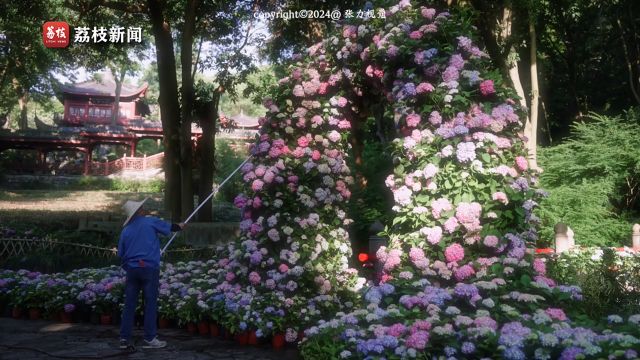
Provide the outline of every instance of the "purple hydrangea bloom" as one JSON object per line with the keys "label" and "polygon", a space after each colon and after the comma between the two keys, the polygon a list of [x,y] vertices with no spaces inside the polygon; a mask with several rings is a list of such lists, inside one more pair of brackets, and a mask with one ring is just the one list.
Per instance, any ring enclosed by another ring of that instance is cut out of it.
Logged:
{"label": "purple hydrangea bloom", "polygon": [[505,323],[500,332],[500,337],[498,343],[505,346],[510,347],[521,347],[526,337],[531,333],[531,329],[522,325],[519,321]]}
{"label": "purple hydrangea bloom", "polygon": [[560,358],[560,360],[572,360],[576,359],[577,356],[584,353],[584,350],[579,347],[574,346],[566,348],[562,352]]}
{"label": "purple hydrangea bloom", "polygon": [[414,84],[410,82],[404,85],[403,88],[404,93],[411,96],[415,96],[416,94],[416,89],[415,84]]}

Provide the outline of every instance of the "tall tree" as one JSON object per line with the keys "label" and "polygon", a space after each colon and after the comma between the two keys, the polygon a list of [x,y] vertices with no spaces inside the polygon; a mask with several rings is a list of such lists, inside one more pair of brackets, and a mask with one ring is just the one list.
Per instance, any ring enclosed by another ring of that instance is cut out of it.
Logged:
{"label": "tall tree", "polygon": [[164,135],[166,188],[165,195],[165,206],[171,214],[172,219],[177,220],[187,216],[193,208],[193,183],[191,125],[193,121],[193,106],[195,69],[199,60],[194,61],[194,41],[201,38],[206,42],[215,44],[233,34],[235,29],[243,27],[237,26],[250,17],[252,1],[174,0],[148,0],[143,3],[132,0],[119,1],[111,0],[66,0],[67,6],[83,14],[98,15],[106,11],[112,11],[123,14],[134,15],[139,20],[141,15],[146,17],[151,25],[150,29],[154,39],[159,88],[159,104]]}
{"label": "tall tree", "polygon": [[27,128],[27,104],[34,95],[41,95],[44,99],[52,96],[57,83],[56,79],[52,75],[52,71],[63,68],[70,60],[69,53],[63,49],[48,49],[43,45],[41,31],[44,21],[64,18],[66,14],[65,10],[59,7],[59,1],[33,0],[35,1],[6,1],[0,2],[0,114],[9,113],[14,106],[19,105],[19,120],[17,124],[20,129]]}
{"label": "tall tree", "polygon": [[124,51],[121,55],[114,58],[110,58],[107,62],[107,66],[111,73],[116,86],[115,91],[115,97],[113,105],[112,114],[111,125],[115,127],[120,116],[119,108],[122,86],[127,75],[133,75],[139,67],[137,63],[130,60],[128,52]]}

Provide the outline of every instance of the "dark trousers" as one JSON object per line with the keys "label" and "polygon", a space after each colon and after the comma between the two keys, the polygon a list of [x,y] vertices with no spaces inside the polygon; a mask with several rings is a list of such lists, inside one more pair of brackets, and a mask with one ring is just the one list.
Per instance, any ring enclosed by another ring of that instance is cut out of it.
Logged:
{"label": "dark trousers", "polygon": [[136,307],[138,302],[138,296],[141,289],[144,295],[144,339],[150,341],[154,339],[157,334],[157,305],[159,286],[159,269],[155,269],[146,267],[132,267],[126,270],[125,301],[124,310],[122,314],[122,318],[120,334],[121,339],[131,340]]}

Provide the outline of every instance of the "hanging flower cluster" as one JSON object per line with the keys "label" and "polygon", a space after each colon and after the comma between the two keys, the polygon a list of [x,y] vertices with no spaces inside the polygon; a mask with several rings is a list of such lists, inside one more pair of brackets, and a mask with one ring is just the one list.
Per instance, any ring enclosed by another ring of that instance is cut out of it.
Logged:
{"label": "hanging flower cluster", "polygon": [[342,313],[307,330],[302,353],[309,358],[321,358],[323,351],[348,359],[430,358],[444,356],[448,358],[573,359],[580,355],[585,357],[636,358],[640,341],[637,337],[574,327],[563,309],[581,298],[580,288],[558,285],[546,275],[545,263],[534,259],[527,245],[536,240],[538,218],[532,213],[542,192],[535,191],[535,173],[529,169],[521,131],[523,126],[518,108],[496,73],[491,72],[488,56],[468,36],[472,29],[465,20],[427,7],[414,7],[404,0],[389,9],[384,24],[373,21],[345,26],[354,43],[362,44],[360,56],[365,78],[387,103],[387,117],[395,119],[399,134],[393,145],[395,169],[385,182],[393,194],[395,217],[389,231],[390,245],[379,249],[376,257],[383,267],[379,283],[364,290],[364,306],[347,313]]}

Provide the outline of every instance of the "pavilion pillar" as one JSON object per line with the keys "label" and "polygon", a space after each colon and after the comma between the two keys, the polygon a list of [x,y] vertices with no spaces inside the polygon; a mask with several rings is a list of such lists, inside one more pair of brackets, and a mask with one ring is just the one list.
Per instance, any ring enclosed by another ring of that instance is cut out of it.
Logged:
{"label": "pavilion pillar", "polygon": [[92,158],[92,150],[94,150],[90,147],[86,149],[84,160],[84,168],[83,175],[90,175]]}
{"label": "pavilion pillar", "polygon": [[137,143],[135,140],[130,143],[130,157],[135,157],[136,155],[136,149]]}
{"label": "pavilion pillar", "polygon": [[44,150],[39,148],[38,150],[37,148],[38,154],[38,160],[37,167],[39,172],[45,173],[46,171],[46,154]]}
{"label": "pavilion pillar", "polygon": [[640,224],[634,224],[632,228],[632,246],[634,250],[639,251],[640,251]]}

